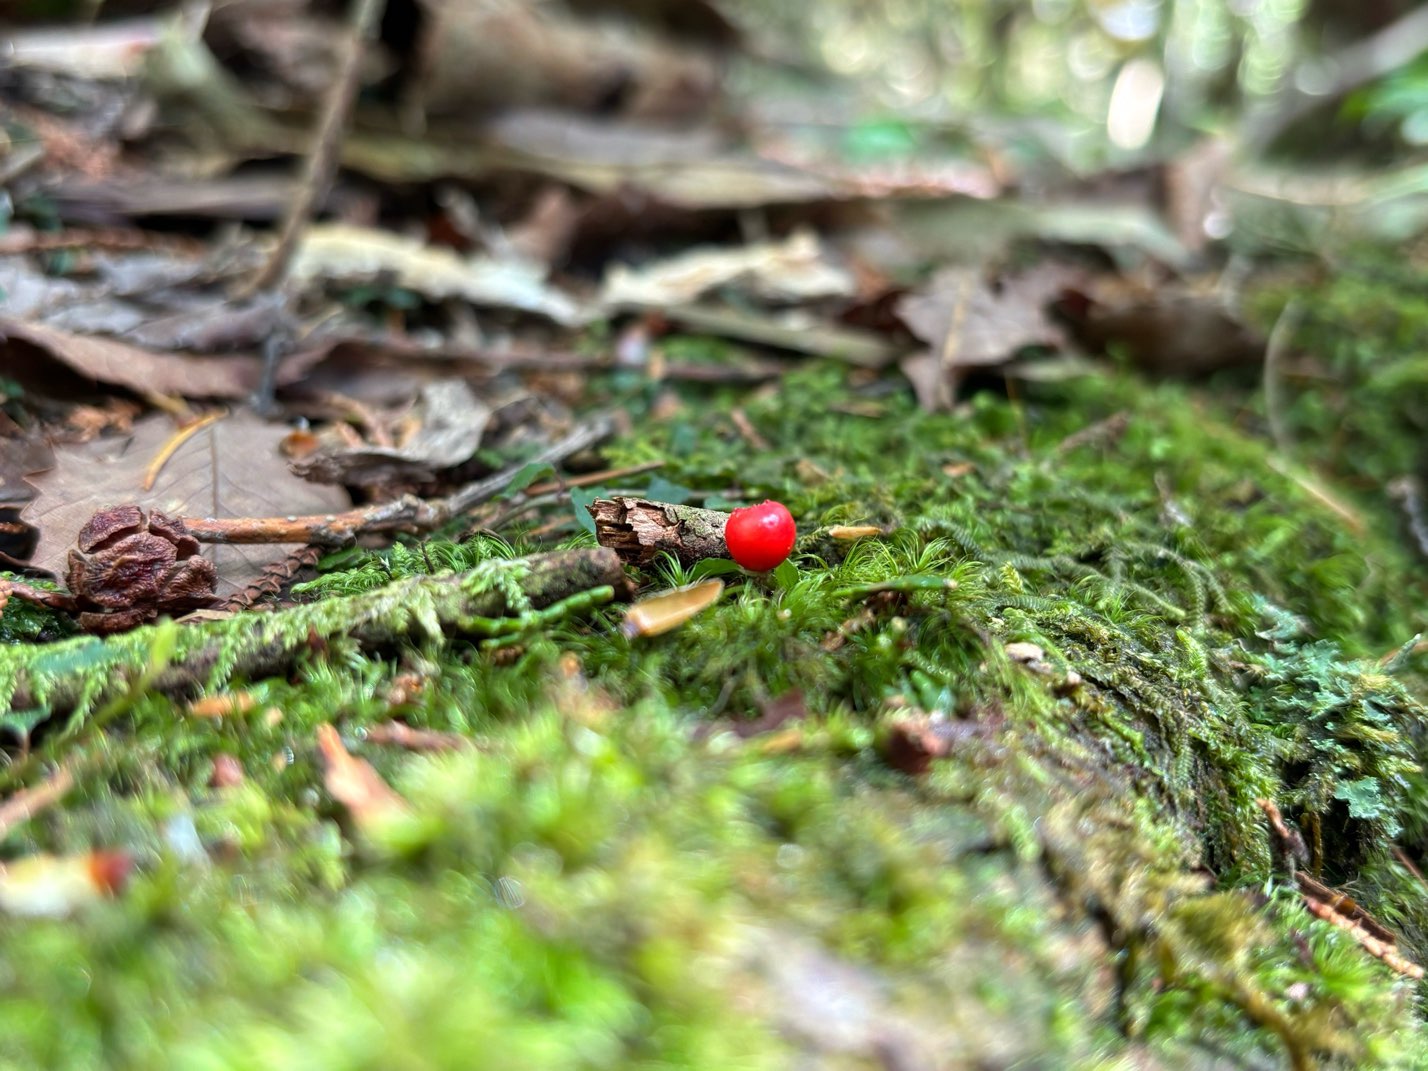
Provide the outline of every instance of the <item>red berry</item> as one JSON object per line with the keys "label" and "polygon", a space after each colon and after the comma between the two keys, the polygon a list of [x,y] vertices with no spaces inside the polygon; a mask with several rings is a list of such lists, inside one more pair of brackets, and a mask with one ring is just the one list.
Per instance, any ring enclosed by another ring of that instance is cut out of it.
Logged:
{"label": "red berry", "polygon": [[725,541],[730,555],[736,563],[749,570],[761,572],[773,569],[786,559],[794,546],[797,531],[792,516],[783,504],[771,500],[760,504],[734,510],[730,515],[725,530]]}

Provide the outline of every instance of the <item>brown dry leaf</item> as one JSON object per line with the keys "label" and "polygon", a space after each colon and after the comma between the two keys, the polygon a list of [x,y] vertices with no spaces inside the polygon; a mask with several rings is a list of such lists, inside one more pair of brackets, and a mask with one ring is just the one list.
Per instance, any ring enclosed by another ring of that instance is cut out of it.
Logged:
{"label": "brown dry leaf", "polygon": [[[365,486],[400,481],[433,479],[437,472],[465,463],[478,449],[493,410],[477,396],[463,379],[445,379],[424,385],[414,417],[419,423],[416,431],[401,447],[385,448],[369,446],[307,455],[291,462],[291,470],[305,478],[324,483]],[[284,439],[284,450],[291,452],[291,436]]]}
{"label": "brown dry leaf", "polygon": [[[549,178],[588,192],[694,210],[733,209],[830,202],[854,195],[857,189],[846,182],[829,180],[813,171],[787,166],[726,145],[718,131],[679,129],[617,122],[566,111],[509,108],[473,133],[469,119],[441,126],[433,121],[423,134],[401,134],[387,127],[366,129],[361,117],[342,145],[342,165],[383,182],[412,183],[435,180],[478,180],[494,174],[518,173]],[[209,84],[213,99],[233,120],[229,150],[270,155],[278,146],[299,153],[309,149],[306,139],[270,122],[245,94]],[[65,205],[116,206],[121,211],[166,212],[168,192],[152,197],[147,189],[132,186],[68,189]],[[201,41],[172,34],[161,46],[163,70],[215,69],[217,62]],[[246,191],[240,186],[235,190],[214,190],[201,203],[213,210],[235,211],[227,202],[247,196],[271,212],[273,189]],[[160,97],[190,92],[168,73],[152,78],[150,86]],[[186,190],[177,188],[173,198],[186,197]]]}
{"label": "brown dry leaf", "polygon": [[1112,203],[1102,198],[1052,198],[1040,203],[1030,198],[1010,194],[991,200],[969,197],[916,198],[889,202],[887,206],[894,222],[891,235],[870,228],[863,240],[887,243],[890,239],[910,247],[912,262],[945,260],[962,264],[983,263],[1003,257],[1019,240],[1092,247],[1104,250],[1119,264],[1129,267],[1149,259],[1176,268],[1186,267],[1192,258],[1164,224],[1161,209],[1146,200]]}
{"label": "brown dry leaf", "polygon": [[700,34],[675,36],[661,31],[663,19],[649,19],[651,4],[601,5],[603,12],[551,0],[530,0],[524,3],[471,3],[460,0],[425,0],[419,66],[412,74],[415,103],[431,114],[454,112],[465,117],[474,111],[526,106],[556,107],[607,113],[613,104],[622,114],[670,120],[698,114],[712,102],[721,82],[718,45],[732,36],[732,27],[708,5],[683,2],[664,6],[681,8],[682,21],[689,22],[693,11],[704,9]]}
{"label": "brown dry leaf", "polygon": [[120,892],[132,866],[132,858],[123,851],[95,851],[70,856],[34,855],[15,860],[0,868],[0,908],[9,914],[27,917],[62,918]]}
{"label": "brown dry leaf", "polygon": [[929,771],[934,759],[948,756],[962,744],[989,736],[994,729],[995,719],[977,720],[951,720],[941,715],[914,711],[889,723],[880,741],[885,760],[893,767],[909,774],[920,775]]}
{"label": "brown dry leaf", "polygon": [[516,259],[499,260],[487,257],[464,257],[450,249],[434,246],[384,230],[344,224],[317,224],[308,228],[293,260],[290,273],[294,280],[351,283],[370,282],[380,277],[435,301],[456,296],[477,305],[512,309],[542,315],[564,326],[582,324],[589,316],[576,301],[545,283],[546,268]]}
{"label": "brown dry leaf", "polygon": [[[33,491],[24,478],[29,474],[44,469],[53,463],[53,452],[47,442],[37,436],[19,434],[14,437],[0,435],[0,505],[23,502],[32,497]],[[0,432],[8,419],[0,412]]]}
{"label": "brown dry leaf", "polygon": [[1075,339],[1093,353],[1112,350],[1124,353],[1138,367],[1163,375],[1199,376],[1223,369],[1258,364],[1264,357],[1266,343],[1219,294],[1194,288],[1162,286],[1149,293],[1111,293],[1075,293],[1059,307],[1068,316]]}
{"label": "brown dry leaf", "polygon": [[[288,429],[243,411],[202,429],[182,444],[159,473],[151,491],[142,491],[146,467],[175,432],[172,422],[158,415],[135,423],[132,435],[96,440],[77,447],[57,449],[55,467],[28,480],[38,492],[21,517],[40,532],[32,566],[61,576],[66,572],[68,551],[82,527],[97,510],[130,502],[174,516],[231,517],[320,514],[349,509],[349,497],[340,489],[313,484],[291,473],[279,447]],[[296,548],[289,544],[205,547],[218,572],[218,593],[229,596],[259,578],[267,565],[284,558]]]}
{"label": "brown dry leaf", "polygon": [[[329,15],[305,3],[277,3],[216,4],[209,16],[204,35],[220,52],[241,54],[254,73],[247,75],[248,84],[259,86],[263,99],[287,107],[311,106],[336,77],[344,40],[342,21],[334,14]],[[363,82],[369,84],[390,72],[391,62],[374,50],[369,50],[363,61]]]}
{"label": "brown dry leaf", "polygon": [[[47,363],[56,362],[87,379],[124,388],[143,395],[166,394],[192,398],[246,398],[259,386],[262,364],[260,358],[241,355],[201,357],[183,353],[158,353],[113,339],[72,333],[52,326],[0,317],[0,350],[8,373],[25,382],[45,382]],[[302,376],[301,362],[285,361],[279,373],[279,384],[291,383]]]}
{"label": "brown dry leaf", "polygon": [[705,248],[692,250],[638,269],[616,264],[607,272],[600,299],[606,307],[663,307],[689,304],[715,289],[732,287],[771,301],[793,302],[835,297],[853,297],[857,288],[852,273],[828,260],[813,232],[803,230],[780,242],[764,242],[737,248]]}
{"label": "brown dry leaf", "polygon": [[352,756],[346,749],[337,730],[331,724],[322,724],[317,728],[317,743],[325,765],[324,784],[334,800],[346,807],[358,829],[364,833],[380,833],[394,820],[407,816],[411,811],[406,801],[385,783],[369,763]]}
{"label": "brown dry leaf", "polygon": [[714,579],[673,590],[638,601],[627,610],[622,627],[623,633],[629,637],[661,635],[681,625],[718,600],[724,588],[723,580]]}
{"label": "brown dry leaf", "polygon": [[[829,179],[816,171],[790,166],[731,147],[714,127],[677,127],[648,125],[539,110],[512,110],[494,118],[481,129],[487,143],[478,160],[457,160],[443,148],[440,161],[443,175],[468,177],[503,169],[517,169],[554,178],[594,194],[627,197],[642,193],[660,205],[691,210],[723,210],[825,202],[855,195],[855,189],[847,183]],[[382,163],[413,178],[422,177],[418,157],[424,153],[428,169],[439,164],[429,148],[413,153],[411,146],[365,146],[384,150],[381,162],[369,150],[361,162],[377,174]]]}
{"label": "brown dry leaf", "polygon": [[801,744],[802,730],[789,724],[799,722],[807,717],[808,712],[802,691],[795,688],[774,699],[762,701],[759,706],[759,716],[755,719],[721,719],[716,722],[706,722],[697,727],[693,734],[695,740],[704,740],[722,730],[732,732],[735,736],[744,739],[776,733],[781,736],[788,733],[796,734]]}
{"label": "brown dry leaf", "polygon": [[911,331],[932,347],[931,353],[903,361],[903,370],[912,381],[924,409],[946,408],[962,373],[967,368],[1002,364],[1028,346],[1060,346],[1065,342],[1061,330],[1047,316],[1047,305],[1079,276],[1078,271],[1053,262],[1048,262],[992,285],[981,270],[959,267],[939,271],[925,287],[899,301],[897,311]]}

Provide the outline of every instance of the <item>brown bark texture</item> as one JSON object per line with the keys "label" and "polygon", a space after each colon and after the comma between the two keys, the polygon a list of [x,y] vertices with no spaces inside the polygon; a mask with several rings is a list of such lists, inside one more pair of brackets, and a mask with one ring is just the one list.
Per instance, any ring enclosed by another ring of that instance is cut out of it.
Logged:
{"label": "brown bark texture", "polygon": [[613,549],[626,564],[645,566],[666,552],[687,566],[706,558],[726,558],[730,557],[724,538],[724,530],[729,515],[718,511],[628,497],[595,500],[587,507],[595,522],[597,539],[601,546]]}

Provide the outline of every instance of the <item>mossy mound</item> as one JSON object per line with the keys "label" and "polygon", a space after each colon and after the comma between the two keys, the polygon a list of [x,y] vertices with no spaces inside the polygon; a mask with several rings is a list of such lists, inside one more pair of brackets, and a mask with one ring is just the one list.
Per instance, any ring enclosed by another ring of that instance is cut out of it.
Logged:
{"label": "mossy mound", "polygon": [[[664,460],[652,496],[780,498],[801,522],[796,574],[735,579],[718,604],[666,637],[626,639],[615,608],[587,604],[492,646],[439,636],[387,653],[344,641],[342,621],[374,579],[474,567],[472,583],[495,589],[510,579],[500,561],[536,547],[481,540],[345,561],[318,604],[264,622],[154,627],[103,643],[86,638],[0,650],[0,692],[38,697],[11,725],[41,724],[55,680],[86,677],[75,715],[42,727],[38,754],[11,771],[17,783],[54,757],[77,772],[71,799],[9,833],[10,855],[122,846],[141,864],[126,894],[58,922],[6,918],[0,1059],[16,1066],[154,1068],[999,1066],[1096,1067],[1422,1066],[1420,989],[1301,906],[1258,801],[1273,800],[1306,834],[1306,868],[1343,887],[1401,936],[1406,957],[1428,957],[1428,890],[1409,868],[1428,851],[1420,656],[1408,648],[1424,606],[1422,573],[1372,502],[1360,531],[1207,393],[1109,375],[1009,399],[981,394],[951,414],[920,414],[904,396],[819,365],[786,378],[777,394],[733,397],[657,421],[653,386],[612,380],[603,389],[637,414],[636,430],[606,450],[613,464]],[[290,678],[228,681],[231,656],[215,661],[210,687],[245,691],[248,711],[213,720],[135,684],[215,637],[229,651],[286,629],[312,639],[310,656]],[[410,806],[380,828],[356,822],[326,794],[313,734],[331,722]],[[447,755],[414,755],[368,741],[367,731],[393,717],[479,745]],[[893,768],[910,725],[933,732],[941,754],[921,776]],[[208,788],[215,765],[236,757],[247,776],[237,787]],[[736,400],[769,448],[753,448],[726,415]],[[827,527],[865,522],[887,534],[843,543]],[[797,715],[767,733],[752,731],[771,703]],[[671,565],[644,579],[658,585],[690,579]]]}

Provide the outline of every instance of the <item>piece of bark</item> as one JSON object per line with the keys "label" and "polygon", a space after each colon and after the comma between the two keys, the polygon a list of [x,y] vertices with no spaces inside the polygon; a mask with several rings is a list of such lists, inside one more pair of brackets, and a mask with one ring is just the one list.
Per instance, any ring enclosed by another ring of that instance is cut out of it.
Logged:
{"label": "piece of bark", "polygon": [[639,566],[647,565],[662,553],[669,553],[686,566],[707,558],[730,558],[724,537],[724,530],[729,515],[718,511],[629,497],[610,499],[596,499],[587,506],[595,522],[597,540],[603,546],[614,550],[624,562]]}
{"label": "piece of bark", "polygon": [[[149,691],[184,699],[237,678],[252,680],[284,673],[334,639],[344,638],[365,651],[385,650],[412,636],[420,636],[433,620],[447,634],[471,632],[474,620],[512,615],[498,589],[472,595],[464,589],[467,573],[414,577],[366,594],[344,598],[341,613],[331,613],[330,601],[259,615],[248,626],[255,635],[250,643],[237,644],[225,633],[192,644],[182,643],[171,664],[152,683]],[[628,598],[632,590],[619,557],[604,547],[535,555],[524,560],[530,569],[518,584],[536,611],[593,588],[612,586],[617,598]],[[83,701],[94,708],[123,693],[130,683],[124,673],[113,673],[95,695],[87,694],[94,682],[78,672],[48,681],[42,699],[52,717],[68,713]],[[18,686],[10,699],[10,709],[23,710],[37,704],[23,656],[6,666],[0,651],[0,675],[9,669],[18,674]],[[411,605],[421,589],[432,616],[393,613],[393,604]],[[52,660],[57,644],[34,649]],[[213,679],[220,660],[224,662],[219,680]],[[312,621],[305,629],[299,624],[305,617]],[[90,638],[69,643],[95,643]],[[132,641],[142,630],[124,637]],[[216,623],[220,630],[230,622]]]}

